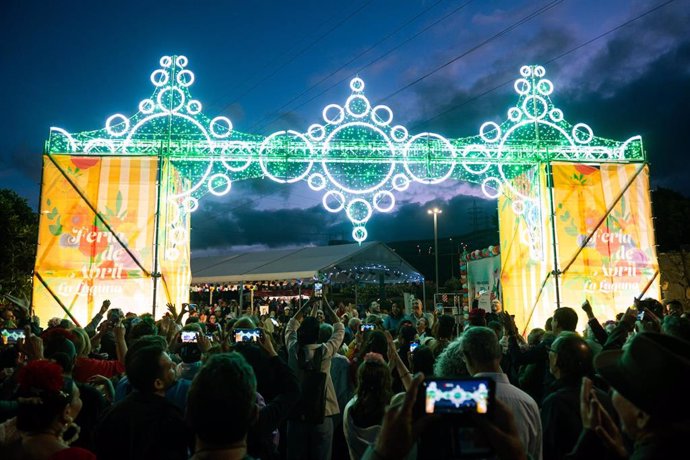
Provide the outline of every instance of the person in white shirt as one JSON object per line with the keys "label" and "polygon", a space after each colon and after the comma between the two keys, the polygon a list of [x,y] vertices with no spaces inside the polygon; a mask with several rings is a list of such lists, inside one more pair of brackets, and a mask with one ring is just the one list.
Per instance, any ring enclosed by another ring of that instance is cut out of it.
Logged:
{"label": "person in white shirt", "polygon": [[530,458],[536,460],[542,460],[542,427],[539,408],[535,400],[525,392],[509,383],[508,376],[500,369],[500,362],[502,357],[501,348],[495,333],[491,328],[475,326],[470,328],[463,333],[459,340],[449,346],[455,345],[460,347],[468,372],[474,377],[487,377],[493,379],[496,383],[496,398],[508,406],[515,418],[519,436]]}

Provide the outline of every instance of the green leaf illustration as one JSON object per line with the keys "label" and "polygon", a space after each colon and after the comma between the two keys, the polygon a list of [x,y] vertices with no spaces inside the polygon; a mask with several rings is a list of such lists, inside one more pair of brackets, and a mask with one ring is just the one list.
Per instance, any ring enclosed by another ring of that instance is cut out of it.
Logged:
{"label": "green leaf illustration", "polygon": [[62,234],[63,227],[60,222],[61,218],[59,216],[56,223],[49,226],[49,230],[53,236],[58,236]]}
{"label": "green leaf illustration", "polygon": [[118,191],[116,199],[116,205],[115,214],[118,215],[120,214],[122,207],[122,196],[121,191]]}
{"label": "green leaf illustration", "polygon": [[46,216],[51,220],[55,219],[58,215],[58,211],[56,207],[55,207],[49,212],[50,213]]}

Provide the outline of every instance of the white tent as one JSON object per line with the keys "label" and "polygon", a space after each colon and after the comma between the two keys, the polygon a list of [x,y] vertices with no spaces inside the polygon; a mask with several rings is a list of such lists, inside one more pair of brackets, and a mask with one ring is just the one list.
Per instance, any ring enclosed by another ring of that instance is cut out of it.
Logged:
{"label": "white tent", "polygon": [[341,282],[354,281],[376,283],[394,283],[423,282],[423,277],[419,272],[385,244],[378,242],[367,242],[362,244],[352,244],[292,249],[279,249],[260,252],[246,252],[195,258],[191,258],[192,284],[235,283],[258,281],[307,280],[326,278],[332,282]]}

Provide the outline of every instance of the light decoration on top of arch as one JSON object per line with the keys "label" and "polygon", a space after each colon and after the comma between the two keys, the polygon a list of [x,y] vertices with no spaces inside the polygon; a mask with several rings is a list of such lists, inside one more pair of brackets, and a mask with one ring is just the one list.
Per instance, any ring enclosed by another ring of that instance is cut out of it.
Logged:
{"label": "light decoration on top of arch", "polygon": [[[366,223],[376,214],[394,211],[397,192],[403,192],[414,182],[432,186],[450,179],[478,183],[487,197],[496,198],[502,193],[510,193],[514,211],[524,217],[527,224],[522,240],[530,246],[533,259],[542,259],[540,202],[534,187],[537,165],[554,161],[605,163],[643,162],[645,158],[640,136],[621,142],[597,137],[586,123],[570,124],[551,100],[554,87],[542,66],[523,66],[514,85],[518,98],[517,105],[508,109],[505,120],[500,125],[490,120],[480,126],[478,135],[453,140],[431,132],[412,134],[401,124],[395,124],[393,110],[385,105],[373,105],[365,95],[365,83],[359,76],[350,81],[351,94],[342,104],[330,103],[322,111],[320,120],[303,131],[285,130],[262,136],[238,132],[226,116],[208,117],[202,113],[202,103],[191,96],[189,88],[196,81],[185,56],[164,56],[149,78],[155,89],[152,96],[139,102],[139,111],[130,117],[118,113],[108,117],[103,129],[72,134],[60,128],[51,128],[45,151],[50,154],[138,155],[159,155],[170,160],[187,186],[171,199],[179,217],[198,208],[200,198],[207,193],[218,196],[229,194],[235,181],[261,177],[283,184],[305,181],[312,190],[321,194],[323,206],[329,212],[344,213],[353,225],[352,238],[359,243],[367,238]],[[532,178],[532,180],[513,181],[517,176]],[[171,222],[171,231],[179,227]]]}

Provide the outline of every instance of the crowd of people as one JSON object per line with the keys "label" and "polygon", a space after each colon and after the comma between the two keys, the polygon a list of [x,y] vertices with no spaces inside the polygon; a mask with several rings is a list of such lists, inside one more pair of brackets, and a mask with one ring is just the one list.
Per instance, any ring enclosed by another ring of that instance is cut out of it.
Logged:
{"label": "crowd of people", "polygon": [[[123,312],[105,300],[97,314],[84,328],[67,319],[51,318],[45,328],[25,309],[6,305],[0,312],[0,329],[21,331],[0,348],[0,458],[8,459],[387,459],[497,458],[502,459],[639,459],[678,458],[684,451],[684,434],[690,434],[690,398],[684,386],[690,381],[690,321],[680,302],[661,303],[653,299],[635,300],[630,309],[614,318],[599,321],[588,301],[580,307],[589,320],[581,325],[575,308],[558,307],[542,329],[533,329],[523,338],[512,317],[496,300],[488,312],[473,305],[465,315],[449,316],[414,299],[407,315],[401,301],[375,302],[365,308],[342,302],[334,306],[324,297],[300,301],[273,301],[244,308],[222,299],[214,306],[170,305],[162,318]],[[455,402],[468,400],[461,389],[441,390],[443,382],[472,386],[487,397],[467,411],[427,414],[440,392]]]}

